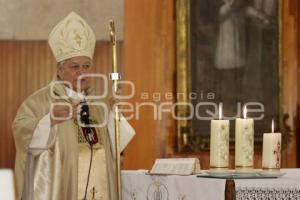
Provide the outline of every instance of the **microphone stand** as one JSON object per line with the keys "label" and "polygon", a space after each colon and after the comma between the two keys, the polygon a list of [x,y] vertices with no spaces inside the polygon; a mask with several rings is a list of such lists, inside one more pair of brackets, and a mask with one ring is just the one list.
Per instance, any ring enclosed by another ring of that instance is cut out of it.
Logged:
{"label": "microphone stand", "polygon": [[[118,200],[122,200],[122,195],[121,178],[120,157],[120,132],[119,123],[120,119],[119,114],[119,110],[118,105],[114,105],[114,117],[115,137],[115,156],[116,172],[117,194],[117,198]],[[110,78],[113,82],[113,88],[114,94],[117,94],[118,90],[118,80],[120,79],[120,75],[117,71],[117,49],[116,38],[114,21],[110,20],[109,22],[110,28],[110,37],[112,45],[112,69],[114,71],[110,74]]]}

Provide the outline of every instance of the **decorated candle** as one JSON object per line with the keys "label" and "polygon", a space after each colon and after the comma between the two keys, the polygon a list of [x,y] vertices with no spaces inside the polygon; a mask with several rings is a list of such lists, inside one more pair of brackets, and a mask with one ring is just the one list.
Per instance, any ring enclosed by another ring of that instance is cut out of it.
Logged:
{"label": "decorated candle", "polygon": [[235,130],[235,167],[238,169],[249,169],[253,168],[254,145],[254,120],[250,118],[247,118],[247,111],[246,107],[244,107],[243,112],[243,119],[240,118],[236,119]]}
{"label": "decorated candle", "polygon": [[222,109],[220,105],[219,108],[219,120],[212,120],[211,122],[211,126],[210,147],[210,168],[228,168],[229,166],[229,120],[222,120]]}
{"label": "decorated candle", "polygon": [[263,146],[262,165],[263,169],[271,169],[269,170],[276,169],[280,169],[281,161],[281,133],[274,133],[274,122],[272,119],[272,133],[264,133],[263,138]]}

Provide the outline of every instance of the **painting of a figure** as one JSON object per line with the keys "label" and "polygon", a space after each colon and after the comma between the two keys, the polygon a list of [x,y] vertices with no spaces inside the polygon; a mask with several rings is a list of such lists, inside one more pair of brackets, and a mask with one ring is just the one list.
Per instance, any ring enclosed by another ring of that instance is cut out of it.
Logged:
{"label": "painting of a figure", "polygon": [[[238,104],[242,105],[248,102],[260,102],[264,107],[264,119],[255,121],[255,134],[258,136],[265,132],[270,132],[270,124],[272,119],[279,120],[279,23],[278,0],[190,0],[190,17],[189,22],[190,32],[189,41],[190,39],[191,79],[191,91],[197,94],[214,94],[213,98],[208,99],[200,95],[191,101],[194,105],[200,102],[207,101],[218,103],[223,103],[223,112],[225,116],[232,117],[237,116]],[[200,120],[195,117],[192,121],[192,127],[193,131],[202,135],[209,136],[210,120]],[[200,112],[201,116],[205,116],[207,108],[203,108]],[[231,130],[234,130],[234,123],[231,123]]]}

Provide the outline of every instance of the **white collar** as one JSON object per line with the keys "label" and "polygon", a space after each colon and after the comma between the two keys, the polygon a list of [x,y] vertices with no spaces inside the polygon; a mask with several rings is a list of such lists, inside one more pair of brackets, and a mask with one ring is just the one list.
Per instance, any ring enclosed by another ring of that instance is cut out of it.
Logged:
{"label": "white collar", "polygon": [[67,87],[65,87],[66,92],[68,96],[69,97],[73,99],[80,100],[84,100],[85,98],[85,96],[84,92],[77,92]]}

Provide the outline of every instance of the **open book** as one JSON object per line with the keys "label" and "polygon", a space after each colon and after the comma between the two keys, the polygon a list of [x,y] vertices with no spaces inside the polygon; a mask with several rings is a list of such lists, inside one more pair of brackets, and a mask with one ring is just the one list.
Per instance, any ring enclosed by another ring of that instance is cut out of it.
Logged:
{"label": "open book", "polygon": [[156,159],[155,163],[150,172],[150,174],[157,175],[188,175],[197,174],[201,173],[200,168],[200,163],[198,159],[196,158],[168,158],[166,159]]}

